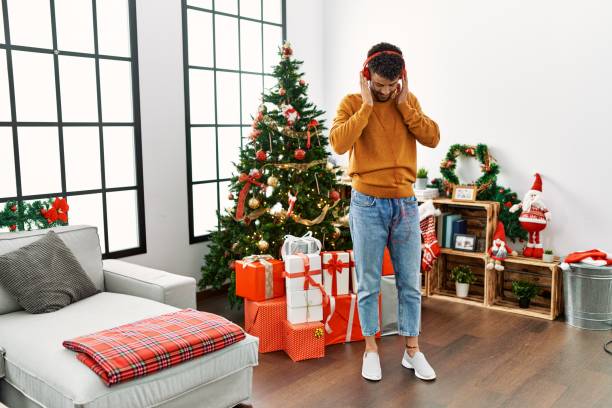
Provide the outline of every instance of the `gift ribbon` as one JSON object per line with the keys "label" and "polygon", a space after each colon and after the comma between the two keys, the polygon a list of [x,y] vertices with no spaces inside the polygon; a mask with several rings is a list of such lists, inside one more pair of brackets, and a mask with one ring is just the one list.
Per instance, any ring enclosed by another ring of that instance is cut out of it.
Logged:
{"label": "gift ribbon", "polygon": [[261,265],[264,266],[265,276],[265,298],[269,299],[273,297],[274,282],[273,281],[273,265],[267,260],[274,259],[272,255],[264,254],[262,255],[253,255],[243,258],[246,263],[245,267],[250,264],[254,264],[256,262],[260,262]]}
{"label": "gift ribbon", "polygon": [[324,270],[327,270],[328,273],[332,275],[332,288],[331,295],[337,295],[337,274],[342,273],[344,268],[348,268],[350,265],[350,263],[346,263],[338,259],[338,252],[331,252],[331,259],[326,262],[323,267]]}
{"label": "gift ribbon", "polygon": [[354,312],[355,308],[356,298],[355,294],[351,294],[351,302],[350,307],[349,318],[347,327],[347,331],[346,335],[345,342],[349,342],[351,341],[352,333],[352,329],[354,318]]}
{"label": "gift ribbon", "polygon": [[312,276],[321,274],[321,270],[311,270],[310,265],[309,258],[305,254],[300,253],[296,254],[302,259],[304,267],[304,272],[300,272],[290,273],[286,271],[283,271],[283,277],[292,279],[293,278],[304,277],[304,283],[303,290],[309,290],[311,285],[319,289],[322,295],[323,299],[323,304],[327,305],[329,301],[329,297],[326,293],[322,285],[318,283],[314,280]]}
{"label": "gift ribbon", "polygon": [[239,199],[237,208],[236,213],[236,219],[241,220],[244,215],[244,207],[246,196],[252,183],[262,188],[266,185],[256,180],[262,177],[260,172],[255,172],[251,175],[247,175],[246,173],[241,173],[239,177],[239,181],[245,183],[239,194]]}

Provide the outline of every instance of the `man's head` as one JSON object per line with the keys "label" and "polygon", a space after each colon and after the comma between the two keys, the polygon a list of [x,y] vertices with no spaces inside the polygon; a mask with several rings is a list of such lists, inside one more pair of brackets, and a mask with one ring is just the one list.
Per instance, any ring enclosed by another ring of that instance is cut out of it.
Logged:
{"label": "man's head", "polygon": [[[370,86],[373,95],[378,101],[382,102],[386,101],[393,96],[394,92],[398,89],[398,84],[404,69],[404,61],[401,55],[401,50],[397,47],[388,43],[379,43],[372,47],[368,52],[368,58],[377,53],[381,53],[374,57],[368,62],[367,67],[370,73]],[[385,53],[382,51],[390,51],[394,53]]]}

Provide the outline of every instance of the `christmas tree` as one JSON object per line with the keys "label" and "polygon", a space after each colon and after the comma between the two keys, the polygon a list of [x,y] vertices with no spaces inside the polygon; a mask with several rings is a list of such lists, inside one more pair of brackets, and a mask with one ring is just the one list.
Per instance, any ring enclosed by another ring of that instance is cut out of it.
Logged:
{"label": "christmas tree", "polygon": [[292,47],[287,41],[279,49],[280,61],[273,72],[278,84],[262,94],[262,102],[253,123],[249,141],[240,151],[240,161],[231,180],[229,200],[234,200],[234,206],[219,213],[219,228],[210,235],[210,251],[205,257],[200,288],[209,287],[219,288],[230,278],[230,284],[228,297],[232,306],[241,301],[235,295],[234,261],[255,254],[269,254],[278,259],[285,235],[301,236],[310,231],[314,237],[319,238],[325,250],[338,250],[352,248],[348,227],[348,200],[340,196],[337,180],[342,171],[328,162],[328,139],[322,133],[325,129],[323,120],[318,119],[325,113],[307,99],[308,84],[302,79],[303,73],[299,71],[302,61],[294,60]]}

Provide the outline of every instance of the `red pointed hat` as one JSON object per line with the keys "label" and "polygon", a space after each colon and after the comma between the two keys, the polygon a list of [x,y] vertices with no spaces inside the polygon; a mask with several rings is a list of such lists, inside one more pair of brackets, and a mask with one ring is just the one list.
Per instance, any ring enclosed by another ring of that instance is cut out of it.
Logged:
{"label": "red pointed hat", "polygon": [[541,177],[539,173],[536,173],[535,176],[535,180],[531,189],[534,190],[542,192],[542,182]]}
{"label": "red pointed hat", "polygon": [[494,235],[493,240],[499,239],[503,241],[504,242],[506,242],[506,238],[505,229],[503,223],[500,221],[498,221],[497,227]]}

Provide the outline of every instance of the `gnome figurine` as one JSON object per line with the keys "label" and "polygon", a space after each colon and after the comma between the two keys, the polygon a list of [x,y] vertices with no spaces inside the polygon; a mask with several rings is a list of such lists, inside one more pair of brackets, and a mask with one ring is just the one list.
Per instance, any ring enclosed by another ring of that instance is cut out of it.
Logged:
{"label": "gnome figurine", "polygon": [[518,254],[507,244],[504,226],[502,222],[498,222],[496,230],[493,239],[492,246],[488,249],[489,261],[486,267],[489,270],[494,270],[503,271],[504,267],[502,263],[505,260],[509,253],[514,256]]}
{"label": "gnome figurine", "polygon": [[548,209],[541,199],[542,191],[542,182],[540,174],[536,173],[534,183],[531,189],[525,195],[521,204],[515,204],[510,208],[510,212],[514,213],[520,208],[522,211],[519,217],[519,221],[523,229],[529,233],[529,239],[527,245],[523,252],[524,257],[542,258],[543,252],[543,247],[540,238],[540,232],[546,228],[547,224],[550,220],[550,213]]}

